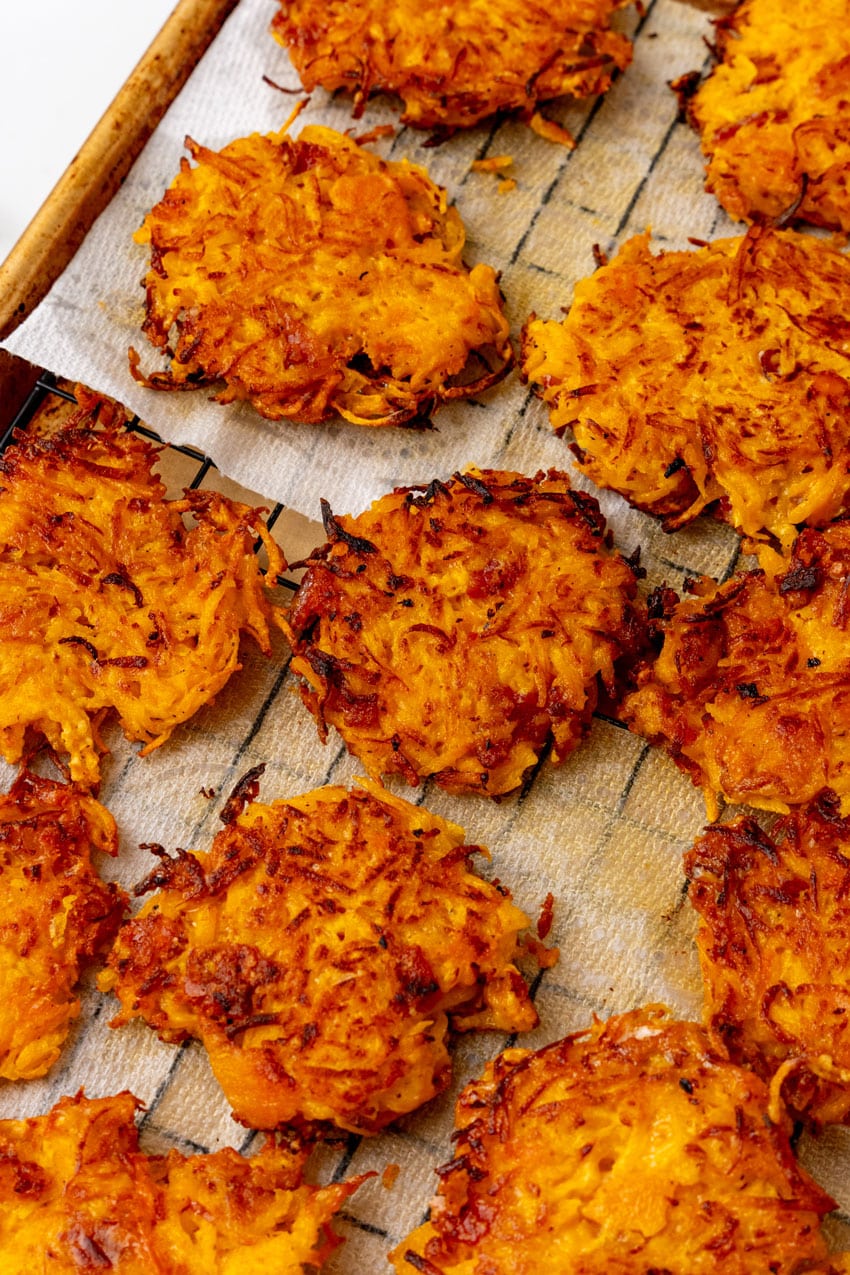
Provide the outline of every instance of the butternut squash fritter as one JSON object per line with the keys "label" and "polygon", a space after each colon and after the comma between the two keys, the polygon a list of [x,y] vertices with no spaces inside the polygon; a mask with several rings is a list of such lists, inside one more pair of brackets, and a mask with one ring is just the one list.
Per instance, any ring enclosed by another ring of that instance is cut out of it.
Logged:
{"label": "butternut squash fritter", "polygon": [[620,1016],[536,1051],[506,1050],[458,1100],[455,1157],[443,1168],[430,1219],[391,1255],[398,1273],[414,1270],[435,1275],[650,1275],[794,1275],[827,1257],[818,1223],[835,1204],[795,1163],[785,1127],[771,1124],[767,1117],[768,1090],[755,1075],[734,1065],[698,1024],[671,1021],[658,1006]]}
{"label": "butternut squash fritter", "polygon": [[32,1079],[45,1074],[56,1061],[81,1003],[73,991],[83,968],[113,939],[128,901],[122,889],[101,880],[91,862],[91,850],[117,854],[117,832],[111,814],[94,799],[67,786],[22,771],[8,794],[0,796],[0,988],[0,1078],[8,1080]]}
{"label": "butternut squash fritter", "polygon": [[665,747],[704,794],[711,820],[717,817],[717,797],[780,813],[809,802],[826,786],[836,790],[844,813],[850,812],[850,651],[846,631],[850,608],[850,523],[841,520],[821,531],[808,528],[797,538],[790,558],[780,559],[770,575],[762,571],[740,572],[720,586],[707,577],[696,585],[695,596],[678,601],[670,589],[650,601],[650,611],[666,610],[659,623],[664,643],[656,660],[647,659],[636,673],[638,689],[625,698],[621,715],[634,731]]}
{"label": "butternut squash fritter", "polygon": [[780,819],[769,835],[750,817],[710,828],[685,857],[685,872],[691,880],[690,897],[701,918],[698,943],[706,991],[706,1021],[723,1041],[735,1062],[752,1067],[774,1089],[774,1103],[784,1100],[796,1117],[815,1125],[850,1121],[850,902],[850,821],[840,818],[836,796],[827,789],[811,807]]}
{"label": "butternut squash fritter", "polygon": [[662,517],[668,531],[683,526],[715,501],[718,515],[750,538],[772,533],[788,547],[796,534],[795,524],[828,522],[847,506],[850,489],[850,328],[846,311],[850,287],[850,259],[830,244],[805,235],[757,228],[742,238],[719,240],[696,251],[651,254],[648,234],[628,240],[614,260],[577,285],[570,313],[561,323],[531,320],[524,331],[524,372],[549,407],[556,432],[573,431],[580,468],[599,485],[614,489],[639,508]]}
{"label": "butternut squash fritter", "polygon": [[295,651],[291,667],[304,681],[302,697],[316,718],[322,738],[332,724],[371,774],[401,773],[412,785],[429,776],[449,791],[501,795],[519,787],[549,746],[555,764],[579,745],[597,701],[597,675],[611,688],[616,658],[634,651],[640,639],[634,568],[609,547],[598,503],[555,470],[529,478],[512,473],[471,469],[447,482],[394,490],[358,517],[335,518],[324,505],[328,543],[314,553],[283,628]]}
{"label": "butternut squash fritter", "polygon": [[0,1121],[0,1265],[5,1275],[33,1275],[44,1271],[77,1275],[81,1271],[108,1270],[120,1275],[253,1275],[261,1269],[290,1274],[317,1269],[341,1241],[330,1230],[330,1220],[364,1178],[320,1188],[302,1184],[303,1156],[270,1143],[248,1160],[231,1149],[187,1158],[173,1149],[167,1156],[147,1156],[139,1150],[134,1115],[140,1104],[127,1091],[103,1099],[63,1098],[44,1117]]}
{"label": "butternut squash fritter", "polygon": [[425,417],[443,401],[475,393],[499,381],[514,361],[496,273],[483,263],[468,270],[462,261],[465,233],[460,216],[420,166],[384,161],[332,129],[308,125],[294,141],[286,132],[238,139],[217,153],[186,139],[195,167],[184,159],[178,176],[135,237],[151,249],[144,333],[169,359],[168,371],[142,376],[136,351],[131,351],[131,371],[149,388],[169,390],[218,385],[217,401],[248,400],[264,418],[320,422],[338,415],[364,426],[397,425]]}
{"label": "butternut squash fritter", "polygon": [[[118,409],[101,403],[98,429],[89,403],[58,433],[44,438],[21,435],[0,460],[0,754],[13,764],[25,756],[27,729],[39,731],[58,754],[68,753],[71,779],[90,787],[99,779],[99,722],[114,709],[128,739],[144,742],[143,754],[163,743],[175,728],[211,700],[238,667],[239,634],[246,631],[268,654],[271,608],[251,545],[259,535],[268,549],[272,580],[282,568],[282,556],[266,530],[259,510],[235,503],[211,491],[187,491],[182,499],[166,501],[164,484],[152,471],[158,451],[140,436],[121,428]],[[191,515],[197,525],[187,530],[183,515]]]}
{"label": "butternut squash fritter", "polygon": [[326,787],[292,800],[251,805],[214,839],[210,853],[165,857],[136,893],[158,888],[136,919],[122,927],[99,986],[116,992],[123,1004],[114,1027],[141,1016],[168,1042],[199,1037],[237,1119],[254,1128],[293,1127],[309,1132],[328,1124],[370,1134],[430,1099],[448,1085],[452,1065],[446,1046],[447,1029],[529,1030],[538,1020],[515,964],[518,933],[529,921],[511,902],[507,891],[472,874],[469,859],[479,848],[464,846],[462,830],[364,781],[361,789]]}
{"label": "butternut squash fritter", "polygon": [[700,133],[703,152],[707,157],[707,187],[732,217],[750,222],[788,215],[836,230],[850,231],[850,8],[849,0],[818,0],[817,4],[801,5],[795,0],[746,0],[729,16],[717,22],[719,63],[691,100],[688,114]]}
{"label": "butternut squash fritter", "polygon": [[318,86],[354,94],[354,115],[360,117],[371,93],[395,93],[404,100],[403,123],[452,133],[496,113],[517,112],[528,121],[539,102],[563,96],[586,97],[607,91],[617,70],[626,68],[632,57],[631,41],[610,29],[611,17],[630,0],[559,0],[549,5],[503,0],[446,0],[438,6],[421,5],[412,0],[282,0],[271,30],[280,43],[286,46],[307,92]]}

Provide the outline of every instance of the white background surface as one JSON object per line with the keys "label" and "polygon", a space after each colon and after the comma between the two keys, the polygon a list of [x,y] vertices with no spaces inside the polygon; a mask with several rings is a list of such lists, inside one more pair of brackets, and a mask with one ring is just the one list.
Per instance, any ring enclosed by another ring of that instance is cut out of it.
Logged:
{"label": "white background surface", "polygon": [[4,259],[174,7],[177,0],[73,0],[0,0],[0,221],[0,260]]}

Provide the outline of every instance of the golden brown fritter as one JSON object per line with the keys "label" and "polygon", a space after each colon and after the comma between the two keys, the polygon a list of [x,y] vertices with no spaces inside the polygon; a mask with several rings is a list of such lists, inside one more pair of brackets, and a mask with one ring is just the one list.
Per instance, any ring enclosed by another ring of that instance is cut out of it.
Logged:
{"label": "golden brown fritter", "polygon": [[688,113],[700,133],[703,152],[708,157],[707,188],[734,219],[754,221],[780,217],[792,210],[794,217],[838,230],[850,231],[850,5],[847,0],[822,0],[806,5],[794,0],[745,0],[732,14],[717,23],[719,63],[691,100]]}
{"label": "golden brown fritter", "polygon": [[651,601],[651,610],[664,605],[668,615],[659,621],[664,643],[656,661],[649,660],[637,671],[637,690],[625,698],[622,718],[638,733],[663,746],[703,790],[711,819],[717,815],[717,798],[781,812],[810,801],[827,785],[837,791],[844,813],[850,810],[850,655],[846,630],[850,612],[850,522],[840,521],[823,530],[807,529],[796,540],[791,558],[777,559],[771,576],[761,571],[740,572],[721,586],[706,578],[696,585],[695,596],[678,601],[669,589]]}
{"label": "golden brown fritter", "polygon": [[0,796],[0,1020],[0,1078],[8,1080],[31,1079],[45,1074],[57,1059],[81,1003],[73,991],[84,966],[113,939],[128,900],[116,885],[103,883],[92,864],[91,850],[117,853],[117,833],[113,818],[100,803],[68,786],[22,772],[8,794]]}
{"label": "golden brown fritter", "polygon": [[598,485],[616,490],[638,507],[663,518],[668,531],[682,526],[716,501],[718,515],[750,537],[773,533],[787,546],[795,536],[795,524],[828,522],[846,507],[850,490],[850,330],[847,299],[850,294],[850,259],[831,245],[807,235],[756,228],[743,238],[719,240],[696,251],[651,254],[648,234],[628,240],[614,260],[577,285],[569,314],[561,323],[530,320],[524,332],[524,372],[548,406],[555,430],[572,430],[580,466]]}
{"label": "golden brown fritter", "polygon": [[489,1065],[482,1080],[468,1085],[458,1101],[455,1158],[443,1168],[430,1219],[392,1254],[398,1273],[414,1270],[433,1275],[647,1275],[794,1275],[827,1256],[818,1222],[835,1204],[795,1163],[785,1129],[767,1119],[768,1090],[754,1074],[732,1064],[697,1024],[671,1021],[657,1006],[616,1017],[534,1052],[510,1049]]}
{"label": "golden brown fritter", "polygon": [[813,806],[780,819],[768,836],[753,819],[743,818],[710,828],[685,857],[685,872],[691,880],[690,897],[701,918],[698,943],[706,991],[706,1022],[723,1041],[735,1062],[752,1067],[773,1089],[774,1104],[783,1098],[795,1115],[814,1124],[850,1121],[850,820],[839,816],[837,798],[827,789]]}
{"label": "golden brown fritter", "polygon": [[[259,535],[268,548],[272,579],[282,568],[282,556],[264,527],[261,510],[237,504],[211,491],[187,491],[181,500],[166,501],[164,484],[152,471],[158,451],[139,435],[120,428],[118,409],[100,404],[100,427],[95,428],[96,411],[88,401],[70,424],[47,439],[21,435],[0,460],[0,754],[14,764],[25,754],[28,727],[42,733],[57,754],[69,754],[71,778],[89,787],[99,778],[99,722],[114,709],[128,739],[144,741],[146,753],[165,741],[176,727],[211,700],[237,668],[240,630],[249,634],[268,653],[271,610],[252,546]],[[196,525],[187,530],[183,515],[191,515]]]}
{"label": "golden brown fritter", "polygon": [[141,1016],[168,1042],[200,1037],[237,1119],[255,1128],[310,1127],[329,1122],[349,1130],[370,1134],[439,1093],[450,1082],[451,1062],[445,1045],[448,1029],[496,1028],[507,1031],[532,1029],[538,1019],[515,966],[518,932],[529,923],[504,890],[473,875],[461,829],[364,781],[360,789],[329,787],[274,805],[252,804],[215,838],[210,853],[165,857],[137,893],[158,887],[158,892],[120,933],[99,986],[116,992],[123,1004],[113,1026]]}
{"label": "golden brown fritter", "polygon": [[403,162],[385,162],[334,130],[309,125],[296,140],[282,132],[239,139],[217,153],[187,140],[195,166],[186,162],[135,238],[151,248],[144,333],[169,359],[169,370],[144,377],[138,370],[138,355],[131,350],[132,373],[152,389],[189,389],[216,384],[218,401],[248,400],[265,418],[320,422],[338,415],[365,426],[397,425],[425,416],[443,401],[477,392],[501,379],[514,360],[495,271],[481,263],[469,271],[462,262],[465,234],[460,216],[422,168]]}
{"label": "golden brown fritter", "polygon": [[149,1157],[139,1150],[134,1116],[139,1104],[131,1094],[92,1100],[81,1095],[61,1099],[46,1115],[29,1119],[0,1121],[0,1265],[5,1275],[33,1275],[45,1271],[71,1275],[84,1271],[108,1270],[120,1275],[256,1275],[261,1269],[289,1274],[318,1268],[340,1241],[330,1230],[330,1220],[363,1179],[317,1188],[302,1183],[303,1156],[268,1143],[258,1154],[247,1160],[231,1149],[187,1158],[173,1150],[166,1156]]}
{"label": "golden brown fritter", "polygon": [[356,518],[334,518],[324,506],[329,543],[314,553],[284,627],[295,652],[291,667],[304,681],[302,697],[317,719],[322,737],[332,724],[373,776],[398,772],[412,784],[430,775],[447,790],[500,795],[519,787],[551,743],[553,763],[561,760],[583,739],[597,700],[597,675],[610,688],[617,657],[634,649],[639,637],[633,569],[608,544],[598,503],[555,470],[529,478],[512,473],[471,469],[446,483],[436,481],[426,488],[399,488]]}
{"label": "golden brown fritter", "polygon": [[359,117],[371,93],[390,92],[404,99],[403,123],[448,131],[470,126],[495,113],[516,112],[528,120],[537,103],[562,96],[586,97],[607,91],[617,70],[627,67],[633,55],[629,39],[610,29],[611,16],[629,0],[558,0],[550,5],[503,0],[447,0],[433,7],[410,0],[283,0],[272,25],[273,35],[286,46],[307,92],[319,86],[354,94],[354,114]]}

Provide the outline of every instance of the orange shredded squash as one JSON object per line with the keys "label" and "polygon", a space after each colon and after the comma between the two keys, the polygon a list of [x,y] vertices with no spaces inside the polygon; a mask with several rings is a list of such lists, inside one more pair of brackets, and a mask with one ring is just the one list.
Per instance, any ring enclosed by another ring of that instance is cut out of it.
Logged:
{"label": "orange shredded squash", "polygon": [[850,288],[850,259],[826,242],[802,234],[754,229],[744,238],[719,240],[696,251],[651,254],[648,234],[628,240],[614,259],[577,285],[571,310],[561,323],[530,320],[523,335],[523,370],[549,408],[552,425],[559,433],[571,430],[580,468],[598,484],[616,490],[638,507],[662,518],[668,531],[681,527],[712,504],[719,516],[752,538],[772,535],[789,547],[799,523],[827,523],[847,506],[850,489],[850,330],[846,306]]}
{"label": "orange shredded squash", "polygon": [[364,145],[373,143],[386,138],[394,137],[396,132],[395,126],[389,125],[378,125],[370,129],[363,133],[356,134],[347,132],[358,145]]}
{"label": "orange shredded squash", "polygon": [[289,1275],[319,1268],[341,1241],[330,1229],[330,1221],[364,1177],[320,1188],[302,1183],[304,1154],[269,1143],[249,1160],[230,1149],[187,1157],[173,1150],[163,1157],[142,1154],[133,1117],[141,1104],[126,1091],[114,1097],[88,1099],[82,1094],[61,1100],[45,1115],[23,1120],[0,1120],[0,1265],[5,1275],[27,1275],[48,1270],[59,1275],[79,1275],[80,1271],[112,1270],[118,1275],[254,1275],[262,1269]]}
{"label": "orange shredded squash", "polygon": [[[234,503],[211,491],[188,490],[182,499],[166,501],[164,484],[152,471],[159,451],[137,434],[123,429],[119,408],[90,399],[60,431],[47,437],[19,436],[0,461],[0,754],[12,764],[24,757],[30,727],[44,736],[57,754],[68,754],[71,778],[88,787],[99,779],[99,723],[106,712],[115,711],[128,739],[144,742],[144,753],[162,744],[176,727],[212,699],[239,666],[239,632],[249,633],[268,654],[271,611],[253,549],[254,537],[262,537],[268,551],[272,580],[284,563],[265,527],[260,510]],[[187,530],[186,514],[197,524]]]}
{"label": "orange shredded squash", "polygon": [[721,586],[706,577],[696,585],[696,595],[680,601],[667,589],[650,600],[650,613],[664,613],[657,622],[664,641],[658,658],[646,660],[636,671],[637,689],[625,698],[621,715],[633,730],[665,748],[704,792],[710,819],[717,816],[718,798],[785,813],[814,799],[825,786],[838,792],[843,814],[850,812],[850,656],[846,634],[850,609],[850,522],[840,521],[821,531],[808,528],[797,538],[790,558],[776,558],[770,575],[762,571],[739,572]]}
{"label": "orange shredded squash", "polygon": [[141,1015],[168,1042],[199,1037],[237,1119],[255,1128],[295,1127],[310,1132],[328,1125],[370,1134],[430,1099],[449,1084],[452,1064],[446,1046],[448,1029],[530,1030],[538,1021],[525,984],[514,966],[520,933],[529,919],[511,903],[509,892],[474,875],[461,829],[364,781],[351,792],[335,786],[267,806],[254,801],[217,836],[209,853],[165,857],[137,892],[158,888],[137,918],[123,926],[100,980],[101,990],[114,990],[122,1002],[115,1027]]}
{"label": "orange shredded squash", "polygon": [[795,0],[744,0],[732,14],[717,22],[719,63],[690,101],[688,114],[700,133],[703,151],[707,158],[707,188],[733,218],[749,221],[793,217],[845,232],[850,231],[850,11],[847,0],[823,0],[803,6]]}
{"label": "orange shredded squash", "polygon": [[610,29],[611,18],[630,0],[559,0],[547,5],[535,0],[520,5],[516,0],[445,0],[438,6],[424,6],[413,0],[283,0],[271,26],[275,38],[287,48],[306,91],[319,87],[354,94],[354,114],[360,116],[371,93],[394,93],[404,100],[403,122],[418,127],[450,131],[471,126],[495,113],[516,112],[528,119],[538,102],[564,96],[580,98],[606,92],[616,71],[628,66],[633,52],[628,38]]}
{"label": "orange shredded squash", "polygon": [[499,174],[512,166],[513,162],[512,156],[508,155],[497,155],[473,161],[471,167],[472,171]]}
{"label": "orange shredded squash", "polygon": [[641,636],[634,569],[607,545],[604,519],[593,496],[571,489],[566,475],[553,471],[530,478],[512,473],[471,469],[444,483],[436,480],[426,488],[398,488],[356,518],[335,518],[325,505],[327,544],[314,552],[283,628],[294,650],[292,670],[303,679],[302,697],[316,718],[322,737],[332,725],[371,774],[398,773],[414,784],[429,776],[447,790],[498,796],[518,788],[550,745],[553,764],[567,756],[586,734],[598,694],[597,677],[612,687],[617,659],[634,649]]}
{"label": "orange shredded squash", "polygon": [[685,858],[685,871],[690,880],[690,899],[701,916],[698,944],[706,992],[706,1020],[738,1063],[753,1068],[798,1118],[815,1126],[850,1122],[850,1041],[847,1022],[850,1011],[850,821],[840,817],[836,795],[826,789],[812,806],[779,819],[768,835],[751,817],[711,827]]}
{"label": "orange shredded squash", "polygon": [[0,987],[0,1079],[25,1080],[43,1076],[56,1061],[81,1004],[74,990],[83,968],[114,938],[128,898],[116,885],[103,883],[91,862],[92,850],[117,854],[117,832],[111,814],[94,799],[68,786],[22,771],[8,794],[0,795]]}
{"label": "orange shredded squash", "polygon": [[136,351],[131,351],[132,373],[148,387],[173,391],[215,385],[219,403],[246,400],[264,417],[317,423],[337,415],[363,426],[397,425],[424,418],[444,401],[478,392],[502,379],[514,360],[495,270],[481,263],[468,270],[462,261],[465,233],[461,218],[423,169],[405,162],[386,162],[334,130],[308,125],[295,140],[285,132],[239,139],[217,153],[187,139],[194,166],[186,161],[164,197],[148,215],[135,239],[151,248],[144,333],[169,359],[168,370],[142,375]]}
{"label": "orange shredded squash", "polygon": [[578,145],[570,132],[560,125],[536,112],[530,120],[530,126],[534,132],[546,140],[562,145],[571,151]]}
{"label": "orange shredded squash", "polygon": [[789,1123],[776,1127],[767,1118],[768,1092],[756,1075],[733,1064],[698,1024],[672,1021],[660,1007],[649,1007],[608,1020],[537,1051],[507,1050],[461,1093],[457,1106],[454,1158],[439,1170],[440,1184],[427,1221],[390,1255],[399,1275],[416,1270],[426,1275],[648,1275],[794,1275],[826,1260],[827,1249],[818,1224],[835,1203],[796,1165],[788,1139]]}

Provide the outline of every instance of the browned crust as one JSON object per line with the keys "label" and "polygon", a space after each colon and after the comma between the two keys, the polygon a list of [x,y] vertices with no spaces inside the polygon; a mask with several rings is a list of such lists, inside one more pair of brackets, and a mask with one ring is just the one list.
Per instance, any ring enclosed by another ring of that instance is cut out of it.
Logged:
{"label": "browned crust", "polygon": [[685,857],[684,866],[690,881],[690,898],[701,917],[698,944],[706,991],[706,1020],[737,1062],[753,1068],[795,1114],[812,1125],[850,1121],[850,900],[850,821],[840,816],[837,796],[826,789],[811,806],[780,819],[768,834],[750,816],[710,828]]}
{"label": "browned crust", "polygon": [[141,1015],[166,1040],[200,1039],[237,1118],[251,1127],[374,1133],[443,1090],[452,1076],[446,1033],[483,1027],[512,1031],[531,1029],[538,1019],[515,964],[519,934],[529,919],[512,904],[508,891],[475,875],[461,829],[365,781],[352,791],[332,786],[270,805],[251,803],[216,836],[209,854],[156,852],[160,861],[135,892],[158,891],[119,935],[100,985],[118,994],[123,1007],[113,1026]]}
{"label": "browned crust", "polygon": [[453,1160],[438,1169],[440,1183],[429,1220],[391,1254],[399,1275],[412,1269],[431,1275],[485,1271],[490,1275],[536,1275],[543,1270],[569,1271],[573,1275],[642,1275],[681,1272],[690,1275],[740,1275],[743,1271],[794,1275],[827,1257],[818,1222],[835,1204],[796,1163],[788,1139],[789,1124],[774,1126],[767,1117],[768,1090],[753,1073],[734,1065],[698,1024],[673,1021],[656,1005],[607,1020],[534,1052],[513,1049],[501,1055],[459,1096]]}
{"label": "browned crust", "polygon": [[371,774],[396,773],[413,785],[430,776],[446,790],[499,796],[518,788],[548,749],[555,764],[569,754],[586,734],[598,695],[597,677],[610,688],[615,681],[615,661],[633,655],[642,637],[634,569],[610,547],[597,500],[571,487],[565,474],[553,470],[530,477],[508,472],[470,469],[445,482],[394,491],[357,518],[337,518],[325,507],[329,543],[314,553],[284,627],[294,651],[292,668],[303,680],[302,696],[323,734],[333,725]]}
{"label": "browned crust", "polygon": [[824,786],[836,790],[844,813],[850,811],[850,661],[845,628],[850,620],[850,521],[840,520],[821,530],[806,528],[796,540],[790,558],[773,557],[770,571],[739,572],[721,586],[707,578],[695,584],[692,596],[679,601],[671,590],[662,590],[649,604],[658,614],[663,642],[659,656],[637,670],[638,689],[624,699],[623,716],[632,729],[664,747],[704,791],[711,817],[717,817],[718,798],[785,813],[792,807],[808,804]]}

